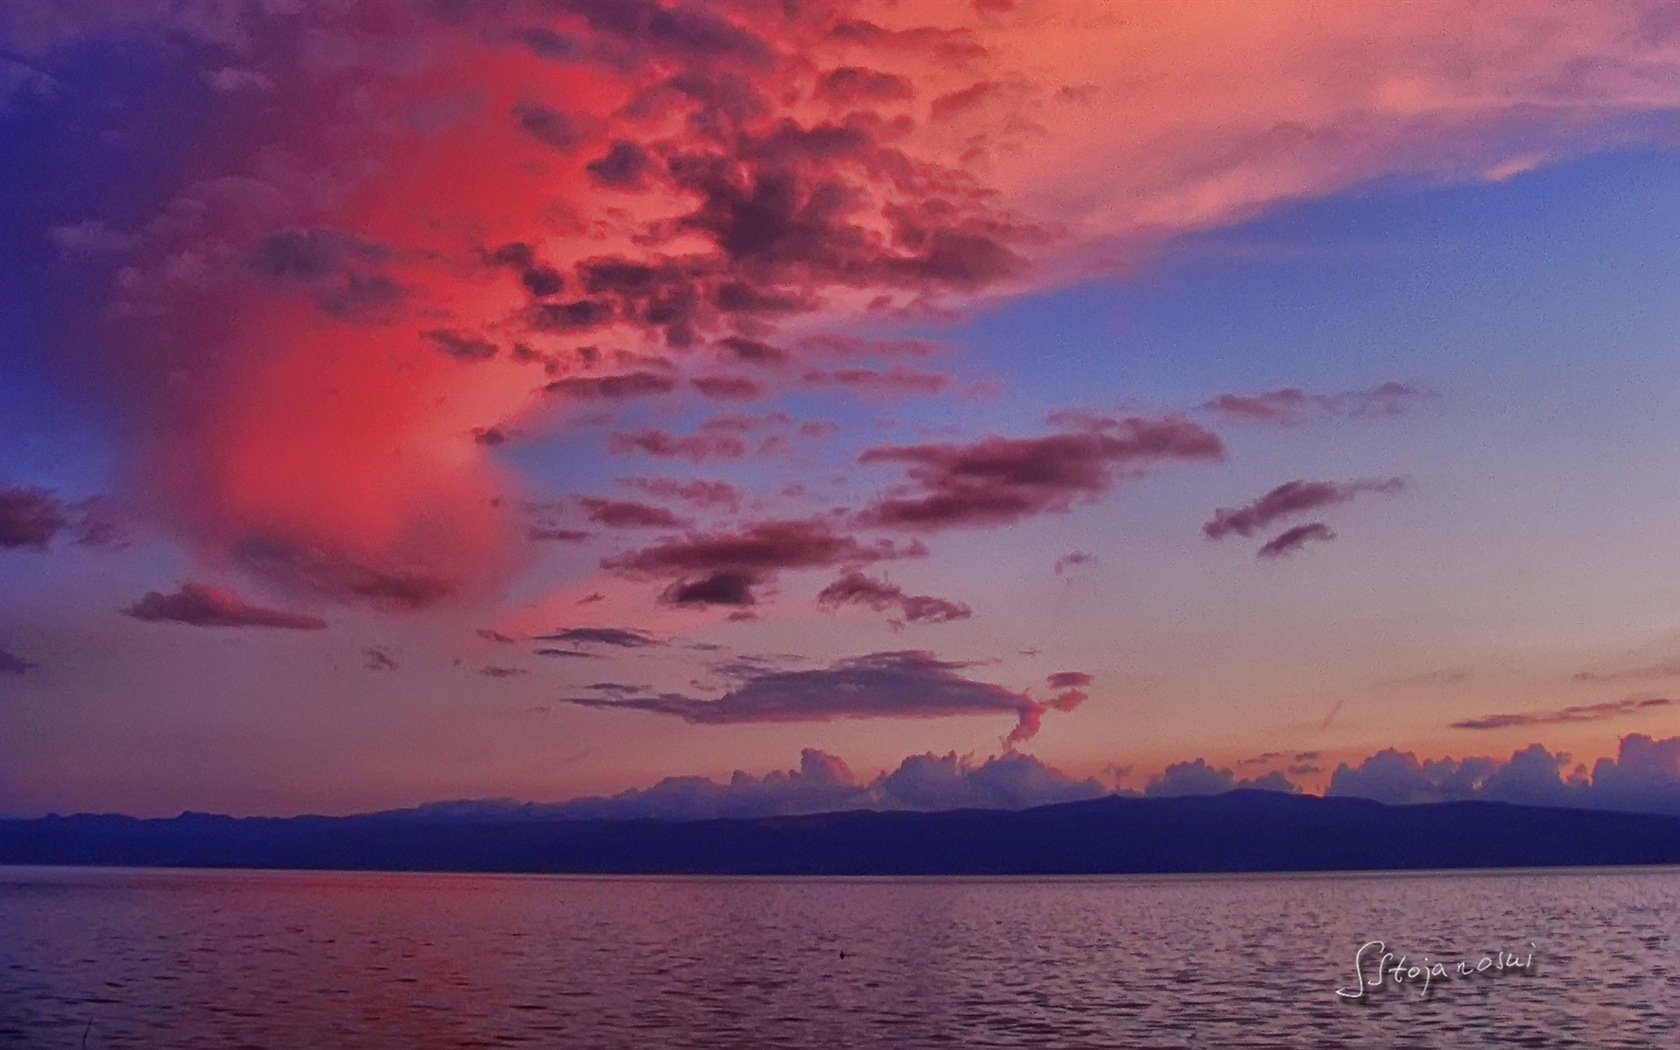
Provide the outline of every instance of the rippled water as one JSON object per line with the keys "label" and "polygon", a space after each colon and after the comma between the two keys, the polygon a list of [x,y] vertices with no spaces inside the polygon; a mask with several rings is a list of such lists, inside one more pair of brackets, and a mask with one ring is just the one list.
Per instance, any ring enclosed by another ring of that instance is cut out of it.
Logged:
{"label": "rippled water", "polygon": [[[1342,877],[933,880],[670,879],[0,868],[0,1048],[93,1047],[441,1048],[507,1046],[708,1050],[712,1048],[1502,1046],[1678,1047],[1680,872],[1453,874]],[[1355,988],[1354,953],[1369,939],[1385,939],[1395,952],[1454,962],[1502,949],[1535,957],[1531,972],[1434,982],[1426,999],[1415,982],[1345,1002],[1334,991]]]}

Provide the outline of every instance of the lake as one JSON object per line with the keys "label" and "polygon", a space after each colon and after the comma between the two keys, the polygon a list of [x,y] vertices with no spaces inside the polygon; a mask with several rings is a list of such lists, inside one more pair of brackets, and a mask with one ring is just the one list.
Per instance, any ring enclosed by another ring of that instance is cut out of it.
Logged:
{"label": "lake", "polygon": [[[1275,877],[874,880],[578,877],[41,868],[0,868],[0,1047],[89,1047],[438,1048],[511,1046],[655,1050],[875,1047],[1030,1048],[1083,1047],[1680,1046],[1680,871],[1648,870]],[[1472,971],[1466,978],[1369,986],[1381,964],[1368,948],[1360,999],[1355,953],[1375,939],[1391,952]],[[1482,958],[1511,965],[1474,972]]]}

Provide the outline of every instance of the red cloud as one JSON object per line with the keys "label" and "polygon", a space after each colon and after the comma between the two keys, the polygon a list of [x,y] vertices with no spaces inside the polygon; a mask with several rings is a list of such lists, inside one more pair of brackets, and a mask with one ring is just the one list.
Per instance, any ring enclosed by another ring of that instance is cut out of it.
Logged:
{"label": "red cloud", "polygon": [[1409,409],[1418,401],[1436,396],[1432,391],[1390,380],[1368,390],[1329,394],[1310,394],[1298,388],[1285,388],[1256,395],[1221,394],[1201,407],[1234,421],[1268,423],[1285,426],[1299,425],[1315,415],[1360,417],[1375,415],[1397,415]]}
{"label": "red cloud", "polygon": [[[776,324],[835,328],[862,310],[936,309],[1039,281],[1081,276],[1125,248],[1246,217],[1274,202],[1330,193],[1390,172],[1461,180],[1509,169],[1513,149],[1545,159],[1626,143],[1680,98],[1670,26],[1635,4],[1585,7],[1561,33],[1546,9],[1351,5],[1306,23],[1270,6],[1245,19],[1190,19],[1170,5],[1093,23],[1082,4],[1044,4],[1031,19],[999,18],[966,5],[746,4],[559,0],[542,4],[255,5],[213,32],[196,5],[70,5],[16,45],[18,68],[52,67],[71,79],[33,101],[60,136],[38,149],[43,194],[117,168],[156,173],[145,194],[89,204],[125,229],[68,225],[56,197],[18,237],[72,252],[88,294],[56,297],[37,327],[113,412],[136,456],[130,486],[204,564],[232,564],[332,598],[413,609],[506,578],[520,532],[492,502],[513,483],[471,433],[543,405],[525,363],[554,363],[556,392],[596,400],[665,392],[678,380],[649,370],[604,377],[571,375],[580,332],[608,352],[748,339],[779,347]],[[974,458],[1027,452],[1024,447],[899,449],[879,459],[906,465],[913,491],[871,508],[882,521],[926,527],[1015,520],[1100,494],[1145,457],[1103,453],[1109,434],[1042,438],[1066,446],[1066,481],[974,474]],[[122,35],[193,42],[130,97],[159,103],[99,116],[107,133],[91,137],[75,56],[88,41]],[[1288,423],[1309,411],[1382,412],[1417,392],[1379,387],[1367,398],[1323,403],[1296,391],[1209,403],[1219,413]],[[699,460],[745,455],[745,446],[641,431],[614,447]],[[170,136],[147,135],[147,113],[168,114]],[[1006,88],[1016,120],[993,119]],[[1216,457],[1212,436],[1184,457]],[[1434,47],[1446,25],[1464,46]],[[1245,91],[1207,93],[1212,82],[1245,84]],[[211,90],[170,95],[183,82]]]}
{"label": "red cloud", "polygon": [[578,502],[587,510],[590,520],[606,526],[616,528],[680,528],[690,523],[665,509],[638,502],[610,500],[593,497],[581,497]]}
{"label": "red cloud", "polygon": [[886,539],[867,544],[851,536],[840,534],[820,520],[765,521],[736,533],[693,534],[605,560],[602,567],[638,576],[676,579],[663,598],[671,604],[751,605],[756,601],[754,589],[784,570],[822,567],[925,555],[925,549],[919,543],[902,546]]}
{"label": "red cloud", "polygon": [[175,593],[149,592],[122,612],[136,619],[157,622],[175,622],[201,627],[262,627],[305,630],[322,630],[328,625],[320,617],[255,606],[229,590],[189,582],[183,584]]}
{"label": "red cloud", "polygon": [[846,604],[863,605],[879,612],[895,607],[902,613],[904,621],[939,623],[968,618],[973,614],[967,605],[928,595],[909,595],[896,585],[874,579],[858,571],[849,571],[825,587],[818,595],[818,605],[831,608]]}
{"label": "red cloud", "polygon": [[950,443],[874,447],[861,454],[860,463],[902,463],[913,487],[906,495],[881,498],[859,516],[867,524],[930,529],[957,526],[1007,524],[1032,515],[1067,511],[1076,499],[1096,499],[1114,486],[1122,474],[1164,460],[1218,460],[1225,454],[1221,441],[1211,431],[1180,418],[1097,420],[1081,431],[1024,439],[992,437],[964,446]]}
{"label": "red cloud", "polygon": [[1313,522],[1288,529],[1260,547],[1256,555],[1262,558],[1275,558],[1292,553],[1312,541],[1328,542],[1336,538],[1335,534],[1325,523]]}
{"label": "red cloud", "polygon": [[1363,492],[1391,494],[1401,491],[1405,486],[1404,480],[1398,477],[1381,480],[1366,480],[1342,483],[1296,480],[1280,485],[1240,508],[1220,508],[1202,528],[1209,539],[1218,539],[1231,534],[1250,536],[1283,517],[1348,501]]}

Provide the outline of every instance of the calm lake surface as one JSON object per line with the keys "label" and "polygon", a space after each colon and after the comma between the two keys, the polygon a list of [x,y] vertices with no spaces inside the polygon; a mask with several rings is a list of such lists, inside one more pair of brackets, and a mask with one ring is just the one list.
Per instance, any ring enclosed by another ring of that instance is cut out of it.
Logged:
{"label": "calm lake surface", "polygon": [[[92,1047],[439,1048],[471,1047],[674,1048],[999,1047],[1680,1047],[1680,871],[1291,877],[936,880],[683,879],[0,868],[0,1048]],[[1474,964],[1489,952],[1533,953],[1532,970],[1443,982],[1385,985],[1349,1002],[1336,989],[1357,990],[1354,953],[1373,938],[1410,957]]]}

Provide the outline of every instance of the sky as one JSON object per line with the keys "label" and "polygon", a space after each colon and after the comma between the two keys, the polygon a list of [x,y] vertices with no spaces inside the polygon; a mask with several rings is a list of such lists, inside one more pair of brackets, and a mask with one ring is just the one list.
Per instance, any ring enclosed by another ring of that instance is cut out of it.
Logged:
{"label": "sky", "polygon": [[1165,794],[1252,785],[1407,802],[1466,796],[1680,811],[1680,621],[1667,570],[1680,555],[1680,357],[1680,12],[1665,4],[911,2],[660,0],[22,2],[0,11],[0,812],[331,814],[489,797],[663,814],[1035,803],[1117,790]]}

